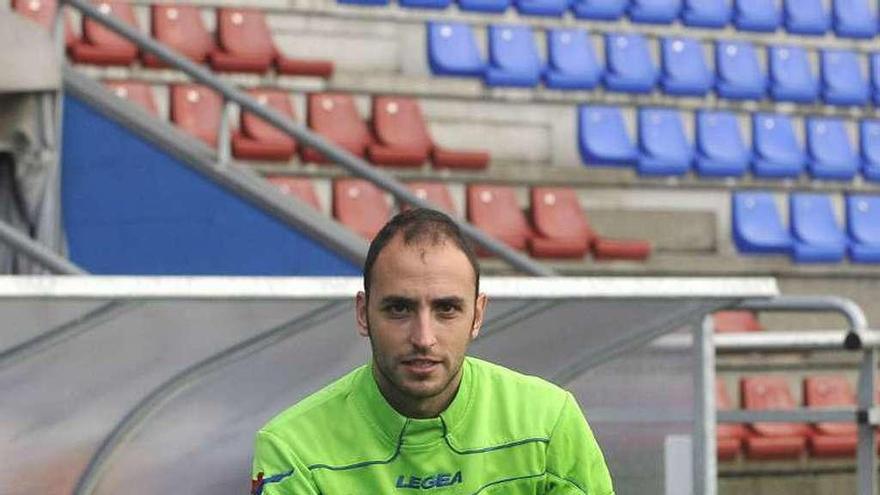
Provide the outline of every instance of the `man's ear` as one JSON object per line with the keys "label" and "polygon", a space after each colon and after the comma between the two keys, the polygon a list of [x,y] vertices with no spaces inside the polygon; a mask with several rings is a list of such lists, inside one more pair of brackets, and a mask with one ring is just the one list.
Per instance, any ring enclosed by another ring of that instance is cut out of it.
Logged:
{"label": "man's ear", "polygon": [[471,331],[471,338],[472,340],[477,338],[481,329],[488,300],[486,293],[480,293],[477,297],[475,303],[475,310],[473,324]]}
{"label": "man's ear", "polygon": [[368,304],[366,295],[363,291],[359,291],[356,296],[356,319],[358,326],[358,333],[364,337],[369,337],[369,328],[367,314],[367,304]]}

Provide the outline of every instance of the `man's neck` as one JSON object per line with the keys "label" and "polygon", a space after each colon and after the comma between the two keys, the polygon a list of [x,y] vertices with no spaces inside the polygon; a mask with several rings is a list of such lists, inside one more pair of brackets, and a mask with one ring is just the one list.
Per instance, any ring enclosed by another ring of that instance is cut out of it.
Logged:
{"label": "man's neck", "polygon": [[373,376],[381,393],[392,408],[402,415],[411,418],[420,419],[435,418],[449,406],[456,395],[462,378],[462,367],[446,388],[438,395],[422,399],[413,397],[403,393],[379,371],[378,367],[373,365]]}

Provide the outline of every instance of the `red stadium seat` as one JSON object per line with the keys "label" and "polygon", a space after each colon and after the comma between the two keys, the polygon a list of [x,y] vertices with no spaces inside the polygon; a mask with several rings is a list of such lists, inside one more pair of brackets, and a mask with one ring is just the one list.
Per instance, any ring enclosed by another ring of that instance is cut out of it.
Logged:
{"label": "red stadium seat", "polygon": [[[242,112],[240,119],[240,129],[232,138],[232,152],[235,157],[243,159],[268,160],[290,160],[296,150],[296,141],[290,136],[250,112]],[[294,108],[286,92],[279,90],[252,90],[248,92],[263,105],[267,105],[291,120],[295,120]]]}
{"label": "red stadium seat", "polygon": [[[417,196],[422,199],[428,201],[437,207],[437,209],[445,212],[451,215],[456,215],[456,210],[452,198],[446,185],[442,183],[432,182],[414,182],[408,184],[408,188]],[[407,209],[410,205],[404,204],[401,209]]]}
{"label": "red stadium seat", "polygon": [[[352,96],[347,94],[314,93],[307,96],[307,118],[309,127],[327,139],[357,156],[364,157],[368,146],[372,143],[372,137],[366,123],[359,114]],[[302,160],[310,162],[327,163],[327,159],[314,149],[303,147],[301,151]]]}
{"label": "red stadium seat", "polygon": [[104,85],[119,97],[132,102],[142,107],[158,118],[159,113],[152,89],[149,84],[143,82],[131,81],[105,81]]}
{"label": "red stadium seat", "polygon": [[[534,234],[523,212],[518,205],[514,189],[510,187],[474,184],[469,184],[467,188],[467,215],[470,222],[476,227],[482,230],[513,248],[519,250],[525,250]],[[484,256],[490,254],[482,249],[477,249],[479,255]]]}
{"label": "red stadium seat", "polygon": [[[38,23],[43,26],[51,32],[53,28],[53,23],[58,7],[56,0],[12,0],[12,8],[20,14]],[[74,45],[78,40],[73,31],[69,14],[65,12],[64,24],[65,38],[65,45],[68,49]]]}
{"label": "red stadium seat", "polygon": [[532,220],[539,236],[531,242],[532,254],[537,257],[581,257],[587,248],[592,249],[594,257],[599,260],[623,259],[636,260],[643,260],[649,256],[652,247],[647,241],[611,239],[600,237],[592,229],[581,207],[575,191],[568,188],[554,188],[536,187],[531,191]]}
{"label": "red stadium seat", "polygon": [[746,310],[725,310],[714,313],[713,316],[715,331],[721,333],[730,333],[760,331],[764,329],[754,312]]}
{"label": "red stadium seat", "polygon": [[489,163],[489,154],[483,151],[459,151],[443,149],[435,145],[431,137],[417,101],[413,98],[383,96],[372,99],[372,125],[377,142],[369,147],[370,160],[374,163],[401,166],[417,166],[422,164],[430,157],[435,167],[440,168],[473,169],[484,169]]}
{"label": "red stadium seat", "polygon": [[[846,406],[853,406],[857,403],[854,391],[848,380],[843,376],[809,376],[803,380],[803,390],[806,406],[812,408],[822,408]],[[814,425],[814,434],[810,439],[810,451],[812,456],[821,457],[855,456],[857,441],[857,427],[855,423],[833,423],[823,422]]]}
{"label": "red stadium seat", "polygon": [[279,73],[291,75],[304,75],[328,78],[333,74],[333,62],[321,60],[303,60],[286,57],[278,50],[273,40],[263,13],[259,10],[235,8],[217,8],[217,37],[220,50],[211,55],[211,64],[214,69],[220,71],[264,73],[274,65]]}
{"label": "red stadium seat", "polygon": [[[82,39],[73,45],[70,50],[70,54],[74,61],[84,63],[99,65],[131,65],[138,56],[137,46],[95,21],[83,16],[82,25]],[[104,15],[112,15],[133,27],[138,28],[137,22],[134,11],[131,5],[121,0],[91,0]]]}
{"label": "red stadium seat", "polygon": [[[717,449],[717,456],[719,460],[731,460],[740,452],[743,440],[747,437],[747,430],[744,425],[736,423],[719,423],[716,427]],[[732,410],[734,407],[729,395],[723,379],[717,378],[715,384],[716,410],[721,411]]]}
{"label": "red stadium seat", "polygon": [[178,84],[171,87],[171,98],[170,107],[171,119],[178,127],[213,147],[217,146],[217,136],[223,112],[223,101],[221,96],[207,87],[196,84]]}
{"label": "red stadium seat", "polygon": [[[191,5],[161,4],[153,4],[151,8],[151,30],[153,38],[197,63],[202,63],[206,61],[211,53],[216,50],[214,39],[205,26],[199,8]],[[152,67],[163,67],[167,65],[151,54],[145,53],[143,57],[144,66]]]}
{"label": "red stadium seat", "polygon": [[[746,457],[753,459],[770,459],[799,457],[805,450],[810,428],[805,423],[775,423],[757,422],[750,425],[750,433],[746,440]],[[776,376],[755,376],[741,379],[741,394],[744,408],[748,410],[778,410],[793,409],[797,406],[785,378]]]}
{"label": "red stadium seat", "polygon": [[316,194],[312,180],[307,178],[280,176],[271,176],[267,179],[279,188],[284,193],[295,197],[311,206],[317,211],[321,211],[320,203]]}
{"label": "red stadium seat", "polygon": [[386,201],[384,192],[366,180],[346,178],[334,180],[333,189],[333,215],[340,222],[367,240],[371,240],[391,217],[391,209]]}

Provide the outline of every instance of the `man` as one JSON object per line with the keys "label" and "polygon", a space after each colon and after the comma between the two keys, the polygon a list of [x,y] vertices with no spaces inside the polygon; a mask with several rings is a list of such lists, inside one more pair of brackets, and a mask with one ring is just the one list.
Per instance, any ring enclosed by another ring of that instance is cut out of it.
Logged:
{"label": "man", "polygon": [[268,495],[376,495],[414,493],[421,489],[444,494],[567,495],[611,495],[614,489],[599,446],[571,394],[538,378],[522,375],[496,365],[465,356],[469,344],[479,335],[488,298],[479,291],[479,267],[473,251],[451,218],[434,210],[414,209],[395,216],[379,233],[371,244],[364,268],[364,290],[356,296],[356,317],[360,334],[370,340],[373,360],[276,416],[256,434],[252,493]]}

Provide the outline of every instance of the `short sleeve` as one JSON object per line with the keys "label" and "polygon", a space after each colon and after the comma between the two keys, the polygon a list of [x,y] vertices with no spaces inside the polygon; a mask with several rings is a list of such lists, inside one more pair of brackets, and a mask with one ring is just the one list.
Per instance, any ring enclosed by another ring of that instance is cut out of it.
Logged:
{"label": "short sleeve", "polygon": [[251,495],[318,495],[319,491],[314,485],[310,473],[307,468],[280,439],[266,431],[261,431],[256,434],[251,483]]}
{"label": "short sleeve", "polygon": [[567,393],[564,405],[552,433],[547,450],[547,488],[544,495],[614,495],[611,477],[600,448],[575,399],[571,394]]}

